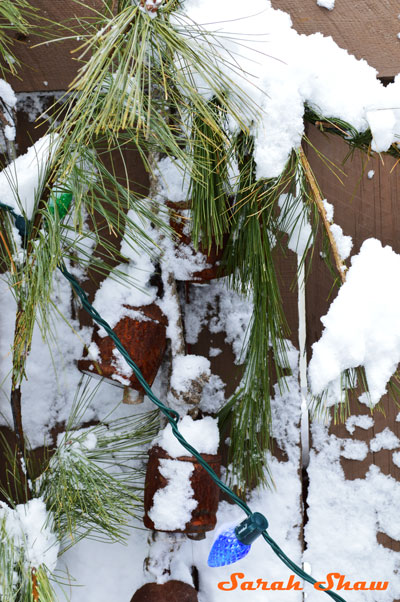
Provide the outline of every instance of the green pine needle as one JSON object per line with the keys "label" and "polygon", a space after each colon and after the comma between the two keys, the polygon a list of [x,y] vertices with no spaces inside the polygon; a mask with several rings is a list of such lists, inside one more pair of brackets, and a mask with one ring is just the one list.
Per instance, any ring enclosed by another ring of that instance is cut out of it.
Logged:
{"label": "green pine needle", "polygon": [[144,465],[147,455],[143,450],[157,434],[159,427],[158,411],[147,412],[117,420],[109,420],[82,430],[77,429],[84,409],[96,393],[97,387],[91,391],[87,380],[83,388],[79,393],[78,405],[73,412],[66,430],[48,464],[46,469],[34,484],[35,494],[42,497],[51,516],[64,551],[81,539],[88,536],[101,541],[122,541],[126,538],[132,517],[141,517],[143,509]]}

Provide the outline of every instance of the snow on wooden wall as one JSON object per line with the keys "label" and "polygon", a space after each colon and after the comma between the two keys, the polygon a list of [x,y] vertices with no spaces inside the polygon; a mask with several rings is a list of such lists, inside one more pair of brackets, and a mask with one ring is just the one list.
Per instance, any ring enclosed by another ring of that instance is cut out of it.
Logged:
{"label": "snow on wooden wall", "polygon": [[367,62],[378,70],[380,77],[394,77],[399,72],[400,56],[400,41],[397,36],[400,30],[399,11],[399,4],[397,0],[385,0],[377,2],[376,0],[337,0],[332,11],[317,5],[317,0],[272,0],[273,7],[288,12],[291,16],[294,27],[299,33],[309,34],[320,32],[327,36],[332,36],[336,43],[360,59],[365,58]]}
{"label": "snow on wooden wall", "polygon": [[[400,41],[397,36],[400,29],[398,0],[386,0],[379,2],[375,0],[336,0],[335,7],[332,12],[317,5],[316,0],[272,0],[273,7],[286,11],[291,15],[294,27],[299,33],[310,34],[320,31],[325,35],[329,35],[343,48],[347,49],[358,58],[363,58],[379,71],[379,77],[393,77],[399,72],[400,56]],[[43,41],[38,35],[19,40],[18,54],[25,65],[17,78],[10,78],[10,83],[16,91],[51,90],[65,90],[79,68],[76,59],[78,53],[70,53],[80,45],[78,40],[70,40],[36,47],[32,46]],[[35,0],[34,4],[43,17],[59,23],[83,14],[90,14],[91,7],[95,8],[101,6],[101,0],[89,0],[81,4],[77,3],[72,0]],[[60,37],[67,34],[60,32]]]}
{"label": "snow on wooden wall", "polygon": [[[400,535],[397,519],[390,520],[391,509],[400,507],[400,468],[395,462],[398,445],[381,447],[375,437],[387,429],[400,439],[399,409],[389,395],[384,396],[378,409],[371,413],[367,406],[359,403],[353,394],[350,404],[348,421],[334,424],[334,419],[324,434],[319,427],[314,429],[311,448],[315,453],[311,456],[308,507],[309,523],[304,531],[308,547],[306,555],[311,561],[316,559],[315,549],[323,553],[316,530],[328,532],[334,524],[334,533],[342,548],[343,567],[334,566],[336,570],[346,571],[346,561],[357,568],[357,557],[349,531],[352,527],[358,530],[357,545],[362,541],[366,551],[375,561],[370,565],[371,575],[361,575],[368,565],[367,560],[360,561],[358,578],[382,577],[378,571],[393,571],[393,602],[400,601],[400,584],[395,576],[396,566],[400,560]],[[336,176],[310,147],[308,151],[310,162],[325,197],[335,208],[334,221],[342,227],[344,234],[352,237],[354,246],[351,255],[357,254],[364,240],[373,237],[392,247],[396,253],[400,253],[400,171],[394,159],[386,155],[368,158],[358,151],[343,164],[349,149],[345,142],[331,135],[324,135],[314,127],[309,127],[307,132],[312,145],[320,151],[325,158],[343,171]],[[326,314],[329,306],[336,294],[332,289],[332,279],[319,252],[315,253],[306,289],[307,309],[307,341],[309,358],[311,345],[320,338],[322,328],[320,317]],[[323,482],[318,460],[329,454],[330,461],[324,464]],[[351,503],[355,510],[355,516],[351,516],[352,526],[347,523]],[[323,484],[326,495],[316,495]],[[350,439],[356,443],[352,450],[348,445]],[[326,508],[328,498],[332,501],[330,509]],[[326,517],[326,523],[321,522],[321,516]],[[359,416],[373,418],[358,420]]]}

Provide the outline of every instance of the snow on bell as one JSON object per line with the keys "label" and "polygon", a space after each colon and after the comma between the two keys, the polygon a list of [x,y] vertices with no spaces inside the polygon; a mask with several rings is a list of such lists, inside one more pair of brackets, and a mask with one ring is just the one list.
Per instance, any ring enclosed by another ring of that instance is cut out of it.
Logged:
{"label": "snow on bell", "polygon": [[[145,511],[144,518],[144,525],[148,528],[160,531],[185,533],[190,539],[203,539],[206,532],[214,529],[219,500],[219,488],[194,456],[186,455],[172,457],[160,446],[156,445],[150,449],[145,483],[144,504]],[[218,476],[220,475],[221,457],[216,454],[201,454],[202,458],[210,465]]]}
{"label": "snow on bell", "polygon": [[[114,330],[121,342],[141,371],[146,381],[151,385],[155,378],[162,361],[166,346],[166,332],[167,320],[158,305],[154,303],[146,306],[134,307],[124,305],[125,311],[123,316],[115,326]],[[105,379],[111,384],[121,387],[134,389],[143,395],[144,390],[130,368],[116,348],[110,336],[101,336],[99,329],[96,325],[93,332],[92,341],[88,348],[85,348],[83,357],[78,361],[78,367],[80,371],[91,376]]]}
{"label": "snow on bell", "polygon": [[[205,249],[200,242],[198,252],[196,252],[193,246],[190,229],[190,213],[189,206],[185,203],[175,203],[167,200],[166,204],[170,210],[170,225],[179,237],[179,242],[176,243],[174,252],[175,256],[174,261],[175,267],[175,271],[180,270],[182,275],[176,274],[177,279],[189,282],[198,283],[204,283],[227,274],[221,265],[224,249],[218,248],[214,242],[209,250]],[[180,264],[182,269],[179,269]]]}

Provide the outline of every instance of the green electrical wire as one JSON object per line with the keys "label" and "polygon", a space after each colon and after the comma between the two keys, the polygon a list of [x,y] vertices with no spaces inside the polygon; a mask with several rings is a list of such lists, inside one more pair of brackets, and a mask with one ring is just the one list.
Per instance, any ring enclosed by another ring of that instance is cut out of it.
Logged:
{"label": "green electrical wire", "polygon": [[[63,263],[59,267],[60,271],[69,282],[81,302],[83,307],[96,323],[104,329],[112,340],[116,347],[132,370],[145,391],[149,399],[157,406],[167,419],[176,438],[187,451],[198,460],[199,464],[203,467],[217,485],[223,491],[249,516],[253,514],[249,506],[230,489],[227,485],[222,482],[214,471],[194,447],[190,445],[179,431],[178,424],[180,417],[178,412],[164,405],[160,399],[156,396],[144,378],[139,368],[132,359],[116,334],[110,326],[101,316],[89,301],[85,292]],[[273,551],[288,568],[305,581],[313,585],[318,582],[306,573],[289,558],[265,530],[261,534]],[[321,590],[337,602],[346,602],[343,598],[334,592],[320,588]],[[10,212],[16,218],[15,214],[12,208],[0,202],[0,207]],[[62,210],[65,211],[65,199],[64,197]],[[25,229],[18,227],[18,230],[26,232],[26,224]],[[17,217],[23,219],[22,215]]]}

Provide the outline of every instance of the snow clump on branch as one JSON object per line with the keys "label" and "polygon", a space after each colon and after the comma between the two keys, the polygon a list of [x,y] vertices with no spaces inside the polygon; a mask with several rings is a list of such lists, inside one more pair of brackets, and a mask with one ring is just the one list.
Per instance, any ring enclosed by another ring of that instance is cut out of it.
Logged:
{"label": "snow clump on branch", "polygon": [[[310,35],[300,35],[292,27],[290,16],[282,11],[273,9],[267,0],[254,0],[250,6],[241,0],[186,0],[184,7],[186,15],[191,19],[213,33],[221,48],[221,67],[234,82],[261,110],[261,118],[257,124],[247,123],[255,137],[255,156],[258,178],[273,178],[281,174],[292,149],[300,146],[304,130],[304,105],[308,105],[326,118],[340,118],[361,132],[370,128],[373,136],[372,151],[384,152],[399,139],[400,131],[400,77],[385,88],[377,78],[377,71],[364,60],[358,60],[336,44],[333,39],[318,33]],[[198,82],[204,95],[209,91],[205,82]],[[237,124],[231,123],[232,130],[236,130]]]}

